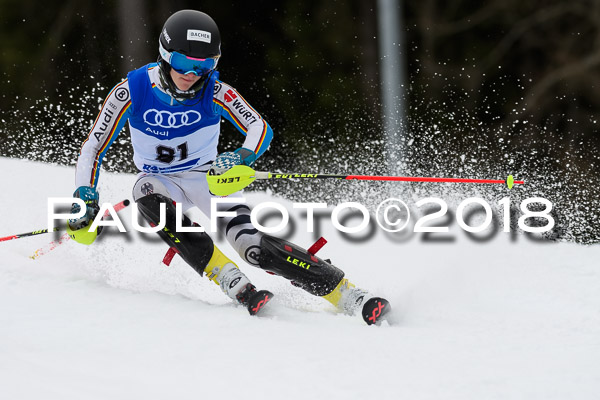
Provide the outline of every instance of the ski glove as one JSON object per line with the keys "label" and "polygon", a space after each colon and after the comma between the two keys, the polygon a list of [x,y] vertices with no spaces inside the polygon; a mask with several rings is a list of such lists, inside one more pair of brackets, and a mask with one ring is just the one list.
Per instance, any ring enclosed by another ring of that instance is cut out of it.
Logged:
{"label": "ski glove", "polygon": [[[101,226],[91,232],[88,231],[91,224],[99,212],[99,204],[98,206],[99,194],[93,187],[81,186],[74,192],[73,197],[82,199],[86,205],[86,213],[81,217],[68,220],[67,231],[70,237],[77,242],[88,245],[93,243],[102,230]],[[80,210],[80,205],[74,202],[71,208],[71,214],[77,214]]]}
{"label": "ski glove", "polygon": [[209,175],[221,175],[236,165],[245,165],[249,167],[253,166],[257,157],[256,153],[246,148],[239,148],[232,152],[226,152],[219,154],[209,169]]}

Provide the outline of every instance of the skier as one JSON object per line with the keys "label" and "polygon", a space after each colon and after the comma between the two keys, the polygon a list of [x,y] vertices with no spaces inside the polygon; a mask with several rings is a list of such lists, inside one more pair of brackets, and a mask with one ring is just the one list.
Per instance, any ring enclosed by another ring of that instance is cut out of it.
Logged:
{"label": "skier", "polygon": [[[214,20],[206,14],[195,10],[180,10],[166,20],[159,37],[159,56],[157,62],[129,72],[126,78],[110,91],[81,149],[76,166],[76,190],[73,197],[83,199],[87,208],[84,217],[69,220],[67,229],[71,237],[79,243],[91,244],[101,231],[87,231],[99,209],[99,195],[96,191],[102,159],[128,120],[136,167],[140,170],[133,188],[133,197],[141,214],[151,226],[159,226],[161,204],[166,204],[166,225],[158,233],[192,268],[217,284],[234,301],[246,306],[251,314],[258,312],[273,296],[266,290],[258,291],[241,270],[216,246],[206,232],[176,232],[176,201],[186,210],[194,206],[210,217],[211,194],[206,175],[220,175],[237,165],[252,166],[268,147],[273,135],[271,127],[242,97],[234,88],[220,80],[216,69],[221,53],[220,33]],[[328,262],[289,242],[260,232],[251,223],[249,207],[241,202],[226,205],[225,211],[235,212],[235,216],[225,217],[227,240],[246,262],[274,274],[285,277],[311,294],[322,297],[347,314],[361,314],[367,324],[379,323],[390,309],[388,301],[356,287],[344,277],[344,272]],[[235,150],[218,154],[217,147],[219,138],[221,116],[231,122],[245,137],[242,146]],[[180,226],[190,227],[194,224],[184,215]],[[242,196],[239,192],[228,196],[234,199]],[[79,211],[79,206],[74,203],[72,213]]]}

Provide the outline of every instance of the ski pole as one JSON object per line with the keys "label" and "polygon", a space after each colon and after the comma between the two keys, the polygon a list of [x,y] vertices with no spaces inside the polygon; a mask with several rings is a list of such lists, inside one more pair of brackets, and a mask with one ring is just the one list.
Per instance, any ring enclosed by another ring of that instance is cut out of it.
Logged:
{"label": "ski pole", "polygon": [[[17,239],[25,237],[33,236],[46,233],[59,231],[59,227],[55,227],[55,228],[51,230],[45,229],[39,230],[18,234],[6,236],[0,238],[0,242],[5,241]],[[123,202],[119,203],[115,206],[115,211],[118,211],[125,207],[129,204],[129,200],[124,200]],[[104,216],[105,217],[109,215],[107,211]]]}
{"label": "ski pole", "polygon": [[207,179],[210,191],[214,194],[220,196],[227,196],[244,188],[251,184],[254,180],[279,179],[328,179],[351,180],[376,181],[431,182],[435,182],[493,184],[504,184],[511,190],[515,184],[524,184],[524,180],[515,180],[513,176],[509,175],[505,180],[495,179],[448,178],[428,177],[398,176],[362,175],[314,174],[302,173],[274,173],[261,171],[257,171],[245,165],[237,165],[220,175],[207,175]]}
{"label": "ski pole", "polygon": [[[51,242],[43,247],[36,250],[29,258],[36,259],[43,255],[48,253],[53,250],[60,245],[71,239],[68,233],[64,233],[59,239]],[[113,208],[117,212],[119,212],[130,204],[130,200],[126,199],[116,204]],[[108,209],[104,214],[102,218],[104,219],[110,215]],[[55,230],[59,230],[56,227]]]}
{"label": "ski pole", "polygon": [[[24,237],[32,236],[42,234],[49,233],[48,229],[42,229],[44,230],[40,230],[24,233],[18,234],[6,236],[7,237],[2,237],[0,238],[0,242],[5,241],[17,239]],[[58,229],[60,228],[56,227],[50,232],[54,232],[60,230]]]}
{"label": "ski pole", "polygon": [[400,176],[355,175],[316,174],[280,173],[275,173],[255,171],[255,179],[330,179],[353,180],[376,181],[393,181],[416,182],[459,183],[469,183],[506,184],[510,190],[516,184],[524,184],[524,181],[514,180],[514,176],[510,175],[505,180],[491,179],[454,178],[424,177]]}

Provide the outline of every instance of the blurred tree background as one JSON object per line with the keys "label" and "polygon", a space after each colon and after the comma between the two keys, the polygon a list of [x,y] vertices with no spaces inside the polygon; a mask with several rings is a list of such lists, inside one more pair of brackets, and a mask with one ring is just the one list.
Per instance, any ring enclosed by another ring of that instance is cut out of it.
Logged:
{"label": "blurred tree background", "polygon": [[[72,164],[105,95],[129,70],[156,60],[158,35],[166,17],[182,8],[195,8],[210,14],[220,27],[222,39],[221,78],[233,86],[270,122],[276,135],[270,150],[261,160],[261,169],[364,174],[385,172],[386,153],[394,150],[384,141],[380,101],[377,2],[361,0],[224,2],[213,0],[188,1],[128,0],[0,0],[0,72],[4,86],[0,97],[0,155]],[[598,238],[599,159],[600,61],[600,0],[489,0],[424,0],[402,2],[402,42],[397,45],[406,62],[404,142],[402,173],[489,178],[509,173],[528,178],[527,195],[546,195],[558,204],[567,204],[575,215],[585,220],[583,236]],[[133,171],[127,134],[122,133],[103,164],[106,169]],[[223,124],[222,150],[234,148],[242,142],[234,128]],[[335,186],[322,184],[328,195]],[[312,193],[308,184],[300,195]]]}

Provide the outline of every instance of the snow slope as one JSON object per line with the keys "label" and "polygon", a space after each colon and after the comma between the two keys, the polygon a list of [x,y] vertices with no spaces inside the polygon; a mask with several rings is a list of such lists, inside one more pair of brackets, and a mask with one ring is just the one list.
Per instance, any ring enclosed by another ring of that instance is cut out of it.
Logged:
{"label": "snow slope", "polygon": [[[475,243],[454,226],[449,234],[453,241],[431,242],[414,233],[403,242],[394,242],[378,230],[374,237],[362,243],[349,243],[327,223],[322,234],[330,241],[319,254],[344,269],[352,281],[392,300],[397,325],[368,328],[359,318],[335,314],[327,302],[309,296],[286,281],[245,265],[241,267],[256,284],[277,294],[264,317],[254,318],[230,303],[214,284],[198,276],[177,257],[169,268],[159,264],[166,249],[159,241],[136,234],[109,233],[89,248],[69,241],[36,261],[27,257],[56,236],[49,234],[0,243],[0,399],[199,399],[203,398],[376,399],[600,399],[600,248],[563,243],[539,243],[525,237],[500,233],[491,240]],[[0,237],[46,227],[48,197],[69,197],[73,190],[74,169],[0,157],[1,182]],[[131,195],[132,175],[103,173],[100,189],[103,201],[116,202]],[[303,246],[310,246],[314,236],[299,229],[292,240]],[[272,200],[264,194],[249,194],[251,204]],[[121,213],[126,227],[131,227],[129,208]],[[224,241],[219,246],[238,261]],[[292,204],[279,200],[290,209]]]}

